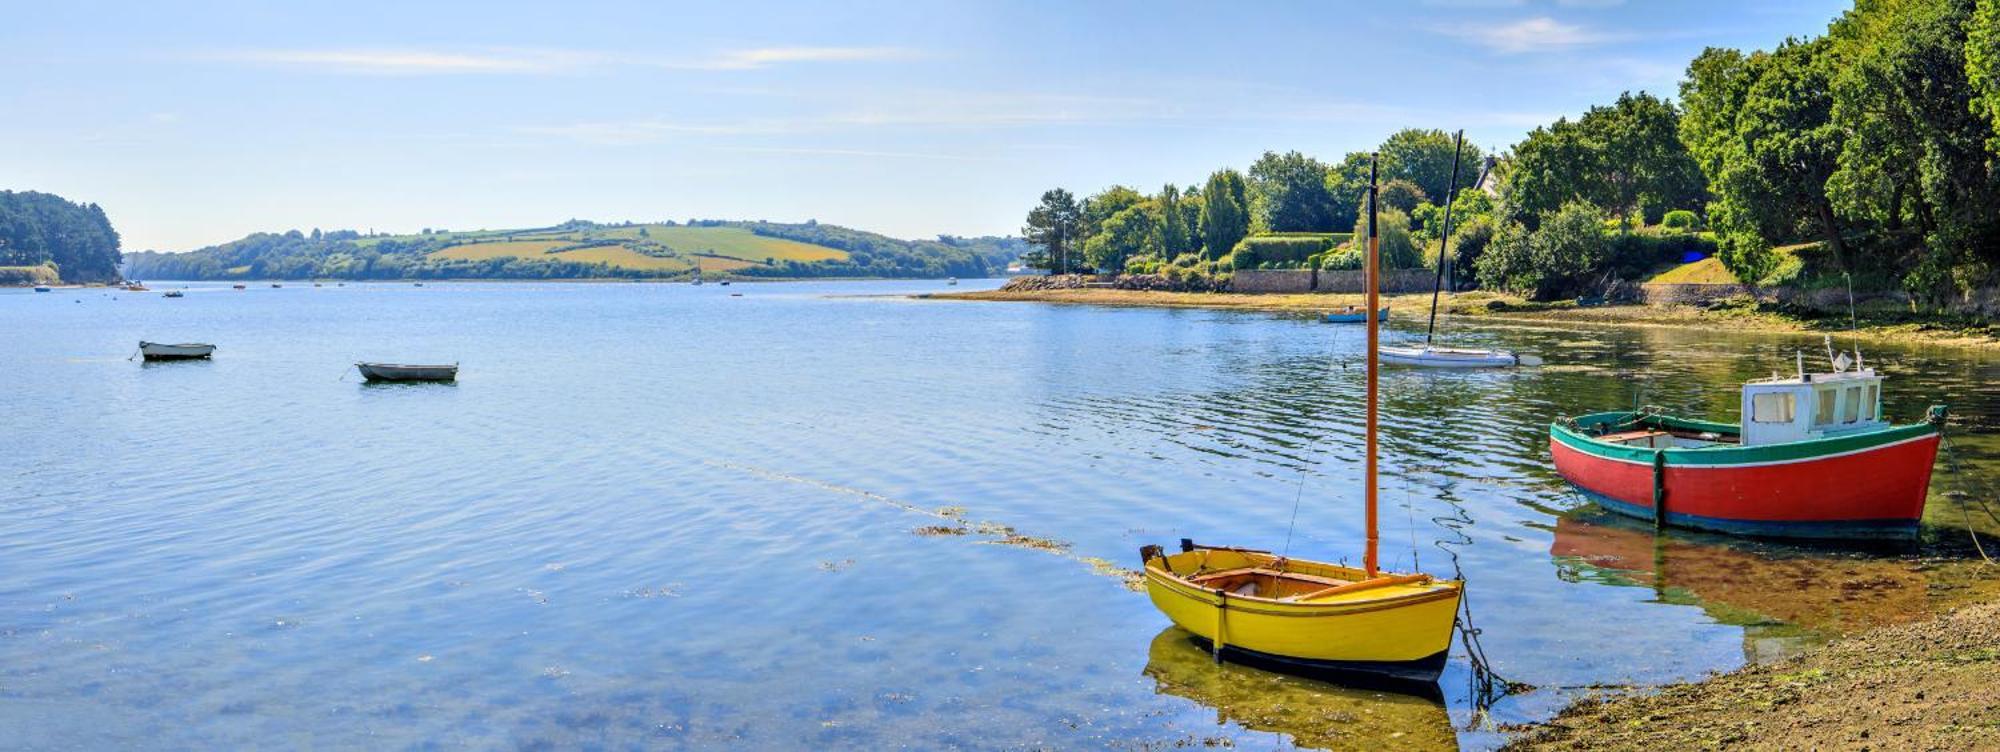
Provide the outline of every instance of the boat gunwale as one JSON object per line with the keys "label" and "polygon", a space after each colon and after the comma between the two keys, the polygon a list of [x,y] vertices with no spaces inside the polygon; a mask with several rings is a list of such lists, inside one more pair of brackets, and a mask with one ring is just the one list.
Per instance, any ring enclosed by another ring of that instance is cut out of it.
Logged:
{"label": "boat gunwale", "polygon": [[1642,425],[1651,420],[1661,427],[1711,431],[1719,434],[1741,436],[1740,426],[1664,414],[1623,411],[1609,411],[1578,416],[1570,421],[1576,428],[1562,421],[1550,422],[1549,437],[1591,458],[1638,464],[1653,464],[1655,453],[1664,453],[1667,464],[1677,469],[1725,468],[1805,462],[1872,450],[1940,435],[1940,429],[1929,421],[1907,424],[1892,424],[1878,429],[1786,442],[1748,446],[1738,444],[1707,447],[1685,447],[1653,448],[1624,446],[1605,441],[1581,431],[1581,426],[1617,422],[1627,422]]}
{"label": "boat gunwale", "polygon": [[[1149,582],[1155,581],[1180,595],[1205,603],[1247,613],[1292,617],[1310,617],[1363,612],[1402,607],[1431,600],[1455,596],[1463,591],[1463,582],[1432,577],[1430,589],[1387,595],[1372,595],[1333,601],[1287,600],[1262,596],[1232,594],[1217,588],[1205,588],[1155,564],[1163,558],[1145,563],[1145,573]],[[1275,606],[1280,610],[1245,608],[1240,603]]]}

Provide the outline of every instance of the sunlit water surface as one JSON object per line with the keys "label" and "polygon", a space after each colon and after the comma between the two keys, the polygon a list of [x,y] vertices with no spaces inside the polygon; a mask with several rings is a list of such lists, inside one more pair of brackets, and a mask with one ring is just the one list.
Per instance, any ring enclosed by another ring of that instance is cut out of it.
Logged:
{"label": "sunlit water surface", "polygon": [[[1468,579],[1472,621],[1494,673],[1533,689],[1479,693],[1462,639],[1441,682],[1442,703],[1215,665],[1120,578],[1141,545],[1179,539],[1280,548],[1297,507],[1293,555],[1359,560],[1361,329],[1264,314],[911,300],[940,282],[731,285],[509,284],[189,286],[186,298],[100,290],[0,291],[0,711],[10,747],[136,747],[1146,747],[1227,742],[1254,747],[1492,747],[1506,724],[1538,720],[1595,688],[1657,685],[1780,655],[1845,630],[1914,618],[1981,584],[1964,527],[1994,475],[2000,367],[1981,352],[1877,346],[1867,356],[1890,376],[1888,409],[1906,421],[1936,401],[1954,405],[1958,475],[1940,470],[1923,539],[1913,550],[1861,554],[1669,534],[1604,519],[1568,492],[1548,467],[1545,426],[1550,417],[1647,402],[1734,417],[1736,383],[1784,366],[1814,339],[1654,330],[1448,327],[1455,341],[1539,351],[1550,366],[1517,371],[1385,373],[1385,562]],[[372,386],[356,383],[353,360],[461,363],[457,385]],[[150,365],[128,360],[137,340],[217,342],[214,361]]]}

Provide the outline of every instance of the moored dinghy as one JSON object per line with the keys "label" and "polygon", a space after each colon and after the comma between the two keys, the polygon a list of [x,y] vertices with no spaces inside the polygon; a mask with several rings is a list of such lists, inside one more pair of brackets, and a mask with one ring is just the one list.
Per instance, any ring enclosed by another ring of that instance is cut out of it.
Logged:
{"label": "moored dinghy", "polygon": [[1880,412],[1881,375],[1861,364],[1858,351],[1852,362],[1843,354],[1833,356],[1833,372],[1807,373],[1801,363],[1797,374],[1746,382],[1741,393],[1741,423],[1731,424],[1671,416],[1656,408],[1591,414],[1550,424],[1550,443],[1556,469],[1568,482],[1610,511],[1653,520],[1657,524],[1756,536],[1818,539],[1907,538],[1914,535],[1923,512],[1946,407],[1933,405],[1922,423],[1891,426]]}
{"label": "moored dinghy", "polygon": [[355,365],[367,381],[409,382],[439,382],[454,381],[458,370],[457,363],[442,365],[420,365],[360,362]]}
{"label": "moored dinghy", "polygon": [[[1359,306],[1348,306],[1341,309],[1324,312],[1321,319],[1324,323],[1359,323],[1366,322],[1369,318],[1369,314],[1365,307]],[[1378,320],[1386,320],[1389,314],[1389,308],[1385,305],[1380,307],[1377,316]]]}
{"label": "moored dinghy", "polygon": [[[1180,552],[1169,556],[1158,545],[1141,548],[1146,588],[1153,603],[1176,624],[1212,646],[1215,655],[1316,673],[1360,673],[1406,681],[1435,682],[1445,663],[1463,592],[1463,582],[1438,579],[1424,573],[1392,574],[1378,569],[1377,485],[1379,402],[1378,322],[1369,314],[1365,450],[1366,542],[1362,568],[1350,567],[1241,548],[1199,545],[1182,538]],[[1375,173],[1372,165],[1368,210],[1370,230],[1366,258],[1369,304],[1364,313],[1376,311],[1379,282]]]}
{"label": "moored dinghy", "polygon": [[203,343],[190,343],[170,344],[141,341],[139,345],[140,353],[144,360],[152,361],[171,360],[203,359],[210,358],[216,345]]}
{"label": "moored dinghy", "polygon": [[[1447,276],[1452,267],[1448,246],[1452,225],[1452,196],[1447,195],[1444,200],[1440,243],[1430,315],[1423,347],[1384,347],[1381,351],[1381,359],[1388,364],[1422,367],[1460,368],[1512,367],[1522,365],[1541,365],[1541,359],[1535,356],[1518,354],[1505,350],[1494,349],[1438,347],[1434,344],[1441,312],[1440,299],[1446,285]],[[1456,186],[1459,174],[1458,155],[1463,151],[1463,135],[1461,130],[1454,138],[1455,150],[1450,184]],[[1472,186],[1476,191],[1483,183],[1494,164],[1490,157]]]}

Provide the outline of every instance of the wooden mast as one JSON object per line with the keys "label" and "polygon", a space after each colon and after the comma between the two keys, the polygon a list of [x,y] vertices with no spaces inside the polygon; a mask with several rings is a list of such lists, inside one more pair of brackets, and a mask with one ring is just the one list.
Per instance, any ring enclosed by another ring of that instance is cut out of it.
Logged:
{"label": "wooden mast", "polygon": [[1370,178],[1368,197],[1368,232],[1365,271],[1367,290],[1366,309],[1366,325],[1367,329],[1365,469],[1366,529],[1365,572],[1372,579],[1378,575],[1378,515],[1377,472],[1378,376],[1379,298],[1378,294],[1379,258],[1379,239],[1377,229],[1377,172],[1376,155],[1371,155]]}

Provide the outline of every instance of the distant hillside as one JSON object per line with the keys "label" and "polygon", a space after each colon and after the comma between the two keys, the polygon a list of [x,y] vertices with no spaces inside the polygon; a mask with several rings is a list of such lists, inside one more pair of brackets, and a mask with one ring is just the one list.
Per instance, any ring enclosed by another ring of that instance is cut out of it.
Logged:
{"label": "distant hillside", "polygon": [[120,259],[119,238],[102,209],[94,204],[75,203],[56,195],[36,192],[0,191],[0,284],[35,282],[44,284],[53,276],[70,283],[117,281]]}
{"label": "distant hillside", "polygon": [[1020,238],[986,237],[908,241],[831,225],[695,220],[688,223],[606,224],[574,220],[553,227],[465,232],[432,231],[411,235],[362,235],[353,231],[264,233],[186,253],[139,252],[126,255],[129,276],[145,279],[453,279],[671,278],[691,275],[697,265],[704,275],[786,278],[819,277],[976,277],[998,272],[1027,249]]}

